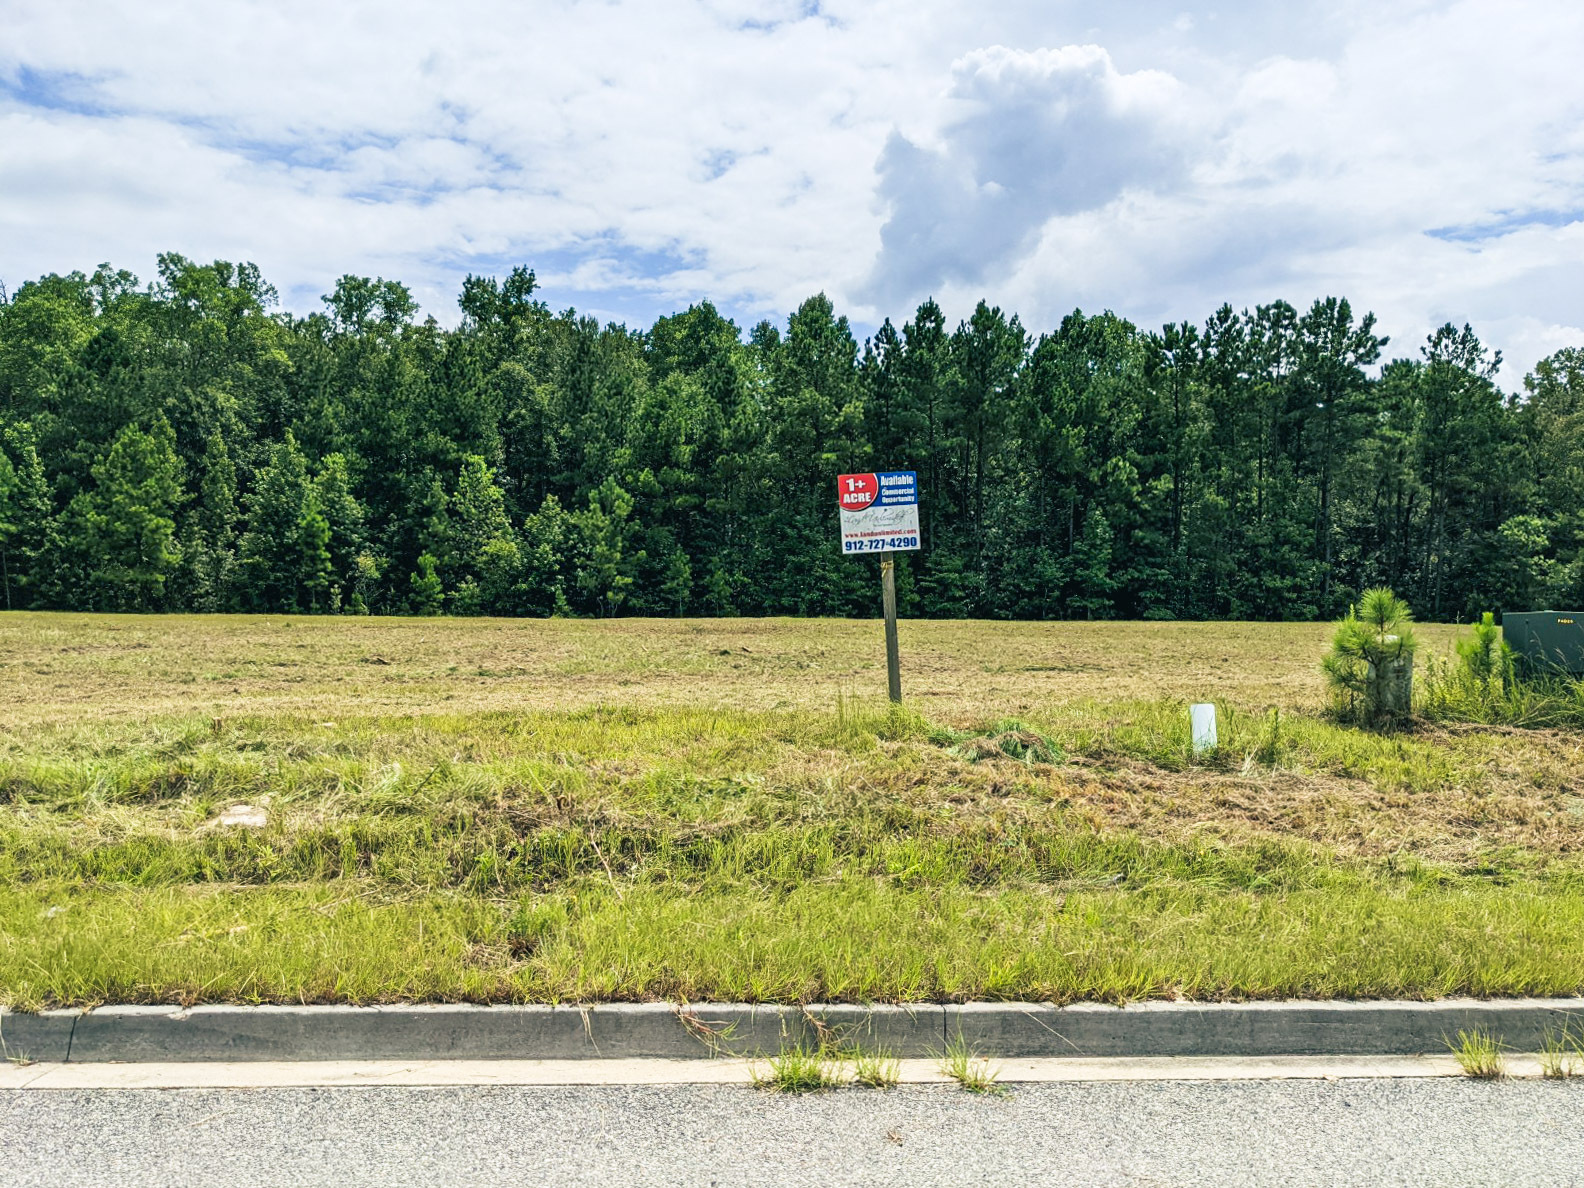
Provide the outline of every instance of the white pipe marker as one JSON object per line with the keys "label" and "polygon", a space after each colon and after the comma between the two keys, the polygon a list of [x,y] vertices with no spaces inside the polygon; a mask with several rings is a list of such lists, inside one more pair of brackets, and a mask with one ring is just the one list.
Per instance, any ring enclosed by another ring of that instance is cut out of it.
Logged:
{"label": "white pipe marker", "polygon": [[1193,752],[1197,754],[1217,747],[1217,723],[1215,706],[1211,703],[1201,703],[1190,706],[1190,716]]}

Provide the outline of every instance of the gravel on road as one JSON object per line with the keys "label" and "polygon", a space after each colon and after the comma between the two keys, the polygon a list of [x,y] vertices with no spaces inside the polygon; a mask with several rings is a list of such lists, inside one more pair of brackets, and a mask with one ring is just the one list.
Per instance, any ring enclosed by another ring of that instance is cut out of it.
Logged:
{"label": "gravel on road", "polygon": [[359,1088],[228,1090],[13,1091],[0,1094],[1,1184],[51,1187],[200,1184],[217,1186],[500,1185],[931,1185],[1556,1185],[1584,1183],[1584,1084],[1538,1081],[1489,1083],[1445,1079],[1044,1084],[1016,1086],[1008,1095],[981,1097],[938,1085],[786,1096],[736,1086]]}

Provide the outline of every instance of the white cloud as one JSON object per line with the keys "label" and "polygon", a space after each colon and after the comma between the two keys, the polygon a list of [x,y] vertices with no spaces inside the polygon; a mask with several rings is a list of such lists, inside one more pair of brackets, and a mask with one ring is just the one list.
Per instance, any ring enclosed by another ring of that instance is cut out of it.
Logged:
{"label": "white cloud", "polygon": [[1168,185],[1177,180],[1195,134],[1185,115],[1183,88],[1170,75],[1152,71],[1120,74],[1104,48],[1089,45],[1025,52],[998,46],[970,53],[954,65],[950,100],[955,113],[941,132],[939,148],[925,147],[893,132],[879,160],[879,194],[889,211],[871,289],[880,301],[914,295],[946,280],[978,283],[999,272],[1035,238],[1049,218],[1099,208],[1130,188]]}
{"label": "white cloud", "polygon": [[1152,321],[1202,317],[1216,305],[1343,293],[1378,312],[1404,354],[1439,320],[1469,321],[1509,357],[1508,383],[1553,346],[1583,340],[1584,75],[1573,62],[1584,35],[1584,9],[1571,0],[1300,0],[1280,5],[1240,0],[1185,11],[1180,0],[1128,0],[1105,6],[1030,0],[973,8],[940,0],[545,0],[310,4],[300,0],[114,5],[105,0],[9,0],[0,58],[0,280],[111,261],[148,273],[156,251],[257,260],[294,308],[309,308],[343,271],[402,277],[447,321],[462,273],[535,265],[551,301],[637,321],[706,295],[745,318],[780,314],[818,288],[871,324],[933,291],[956,314],[983,293],[1042,327],[1079,303]]}
{"label": "white cloud", "polygon": [[[1114,308],[1145,323],[1201,317],[1223,299],[1241,307],[1283,296],[1297,303],[1338,293],[1378,312],[1397,352],[1413,356],[1423,336],[1443,321],[1469,321],[1509,358],[1503,375],[1512,387],[1543,352],[1584,337],[1584,296],[1575,281],[1584,258],[1584,83],[1568,60],[1584,29],[1584,11],[1547,4],[1466,3],[1387,6],[1366,20],[1355,17],[1342,51],[1330,59],[1275,56],[1215,76],[1196,70],[1165,106],[1130,124],[1120,118],[1079,128],[1054,96],[1041,123],[1011,101],[978,116],[987,125],[1021,129],[1026,159],[1059,156],[1090,162],[1090,189],[1038,188],[1039,171],[1021,170],[1036,199],[1014,219],[990,220],[957,175],[938,167],[983,141],[951,116],[936,124],[945,147],[908,160],[896,151],[928,139],[929,130],[890,142],[882,158],[882,187],[908,163],[914,187],[883,234],[879,259],[913,299],[931,291],[957,310],[983,291],[1036,326],[1049,326],[1073,306]],[[887,259],[895,230],[929,223],[915,213],[943,209],[951,228],[918,235],[901,265]]]}

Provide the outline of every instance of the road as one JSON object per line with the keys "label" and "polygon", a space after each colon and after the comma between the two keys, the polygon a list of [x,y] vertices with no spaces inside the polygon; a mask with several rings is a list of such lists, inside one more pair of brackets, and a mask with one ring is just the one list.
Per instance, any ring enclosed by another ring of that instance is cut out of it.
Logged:
{"label": "road", "polygon": [[735,1085],[0,1091],[0,1184],[66,1187],[95,1185],[307,1186],[434,1185],[952,1185],[1559,1185],[1584,1183],[1584,1085],[1533,1080],[1493,1084],[1453,1079],[1395,1080],[1079,1083],[1018,1085],[1006,1097],[980,1098],[943,1085],[785,1097]]}

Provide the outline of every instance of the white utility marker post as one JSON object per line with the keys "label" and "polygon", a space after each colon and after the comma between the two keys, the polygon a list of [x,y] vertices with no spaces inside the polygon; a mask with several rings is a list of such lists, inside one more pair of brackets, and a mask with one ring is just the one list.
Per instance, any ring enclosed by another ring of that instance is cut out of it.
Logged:
{"label": "white utility marker post", "polygon": [[1190,706],[1190,718],[1192,742],[1192,751],[1197,754],[1214,749],[1218,746],[1216,709],[1214,703],[1200,703]]}
{"label": "white utility marker post", "polygon": [[920,550],[920,534],[917,477],[913,471],[838,475],[838,504],[840,511],[843,555],[880,554],[881,560],[882,595],[887,653],[888,694],[893,704],[902,702],[896,612],[894,552]]}

